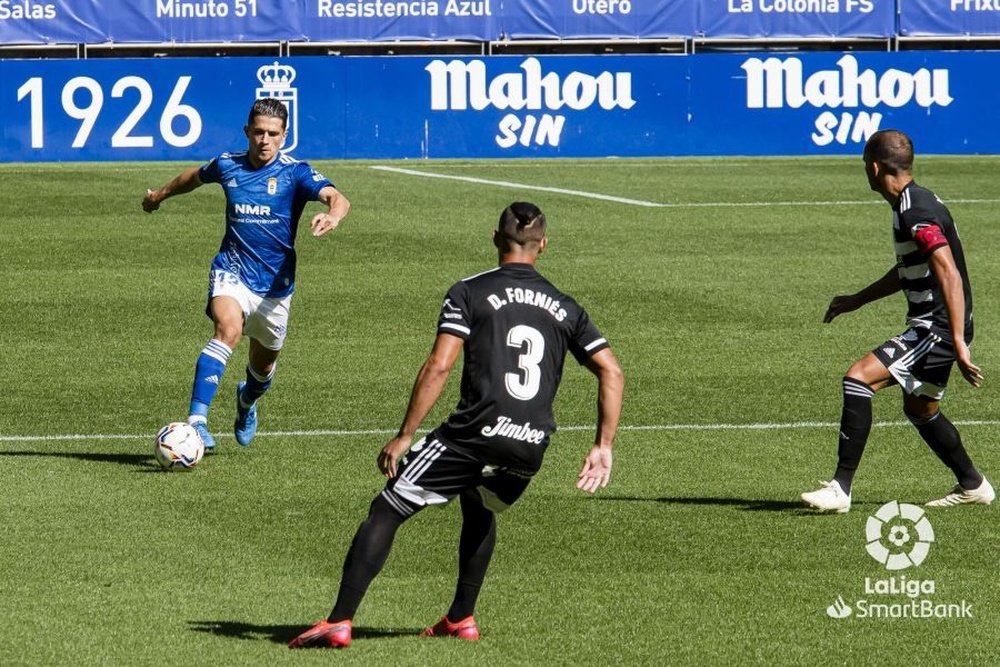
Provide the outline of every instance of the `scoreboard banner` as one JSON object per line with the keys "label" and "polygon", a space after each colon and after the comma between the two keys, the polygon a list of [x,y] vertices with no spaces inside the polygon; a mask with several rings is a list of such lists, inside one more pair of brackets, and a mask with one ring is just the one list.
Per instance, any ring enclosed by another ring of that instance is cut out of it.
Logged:
{"label": "scoreboard banner", "polygon": [[447,158],[859,154],[864,141],[877,129],[895,127],[911,133],[920,153],[1000,153],[1000,135],[986,119],[1000,104],[1000,87],[983,86],[1000,67],[1000,52],[900,52],[595,56],[383,57],[196,58],[0,61],[0,154],[4,162],[164,160],[200,161],[225,150],[241,150],[247,145],[241,129],[254,98],[279,98],[290,111],[285,151],[311,159]]}
{"label": "scoreboard banner", "polygon": [[905,36],[1000,36],[1000,0],[899,0],[899,35]]}
{"label": "scoreboard banner", "polygon": [[778,38],[823,37],[885,38],[895,35],[896,0],[699,0],[698,36],[708,38]]}

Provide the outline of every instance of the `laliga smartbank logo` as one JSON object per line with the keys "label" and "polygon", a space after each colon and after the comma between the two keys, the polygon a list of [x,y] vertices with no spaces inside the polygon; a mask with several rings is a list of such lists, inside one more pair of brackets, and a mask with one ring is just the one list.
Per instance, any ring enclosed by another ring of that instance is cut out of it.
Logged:
{"label": "laliga smartbank logo", "polygon": [[[938,594],[936,581],[901,574],[884,577],[864,577],[863,596],[849,604],[841,594],[826,610],[828,616],[835,619],[884,619],[915,618],[920,619],[971,618],[973,614],[972,604],[963,599],[958,602],[943,602],[934,597]],[[866,520],[866,552],[888,571],[893,572],[917,567],[926,560],[935,539],[935,533],[923,509],[918,506],[893,501],[883,505]]]}
{"label": "laliga smartbank logo", "polygon": [[894,571],[920,565],[926,559],[935,536],[933,529],[922,508],[911,504],[892,502],[884,504],[874,515],[868,517],[866,524],[867,551],[871,557],[885,566],[887,570]]}

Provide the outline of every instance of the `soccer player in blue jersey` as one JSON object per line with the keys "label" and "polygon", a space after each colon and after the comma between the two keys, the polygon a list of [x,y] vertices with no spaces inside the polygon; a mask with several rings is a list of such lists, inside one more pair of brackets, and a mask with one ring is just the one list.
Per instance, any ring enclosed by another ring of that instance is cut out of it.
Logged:
{"label": "soccer player in blue jersey", "polygon": [[939,409],[953,365],[957,366],[963,379],[978,389],[982,381],[981,369],[972,362],[970,348],[973,337],[973,298],[962,242],[949,210],[933,192],[915,183],[911,172],[914,155],[912,141],[901,131],[889,129],[875,132],[866,143],[863,156],[869,186],[890,204],[893,214],[893,237],[896,262],[886,274],[855,294],[834,296],[823,320],[828,323],[871,302],[902,292],[907,302],[907,330],[879,346],[851,365],[843,379],[843,402],[838,449],[838,464],[833,478],[819,489],[800,495],[806,505],[825,512],[847,513],[851,508],[852,484],[872,426],[872,398],[877,391],[897,384],[902,390],[903,410],[924,441],[955,476],[957,483],[948,493],[925,504],[932,507],[949,507],[964,504],[991,504],[996,497],[992,485],[974,465],[955,427]]}
{"label": "soccer player in blue jersey", "polygon": [[248,447],[257,431],[257,401],[272,384],[277,359],[287,332],[290,302],[295,286],[296,253],[294,245],[299,219],[308,201],[321,201],[329,210],[315,214],[309,223],[313,236],[319,237],[336,228],[351,208],[348,199],[321,173],[279,150],[287,134],[287,108],[275,98],[258,99],[252,106],[244,132],[249,142],[246,152],[221,154],[203,166],[188,168],[158,190],[148,190],[142,202],[143,210],[151,214],[168,197],[191,192],[205,183],[220,183],[226,195],[226,229],[220,248],[211,265],[206,312],[213,321],[216,330],[197,360],[188,418],[210,451],[216,445],[207,427],[207,416],[228,360],[243,334],[251,339],[245,380],[237,386],[237,407],[234,431],[238,444]]}

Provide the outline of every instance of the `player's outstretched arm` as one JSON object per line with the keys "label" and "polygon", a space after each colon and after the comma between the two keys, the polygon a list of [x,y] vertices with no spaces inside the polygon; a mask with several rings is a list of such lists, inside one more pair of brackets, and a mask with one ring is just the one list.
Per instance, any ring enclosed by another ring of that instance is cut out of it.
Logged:
{"label": "player's outstretched arm", "polygon": [[871,302],[894,294],[902,289],[896,265],[883,276],[857,293],[849,295],[838,295],[832,299],[824,316],[823,323],[830,323],[839,315],[856,310]]}
{"label": "player's outstretched arm", "polygon": [[949,246],[941,246],[934,250],[929,257],[929,265],[938,281],[949,319],[949,324],[956,356],[956,361],[964,379],[976,388],[980,388],[983,378],[981,369],[972,363],[970,350],[965,341],[964,325],[965,321],[965,300],[962,279],[954,260],[953,254]]}
{"label": "player's outstretched arm", "polygon": [[417,375],[403,422],[396,436],[389,441],[380,452],[377,459],[377,465],[384,476],[391,478],[396,475],[396,462],[409,448],[413,437],[423,420],[431,410],[441,394],[452,369],[464,344],[464,340],[459,337],[443,333],[438,335],[431,352]]}
{"label": "player's outstretched arm", "polygon": [[624,376],[616,357],[609,348],[605,348],[588,359],[586,367],[598,377],[598,421],[595,443],[585,458],[582,469],[578,476],[577,488],[592,494],[609,484],[612,465],[612,450],[621,412],[624,386]]}
{"label": "player's outstretched arm", "polygon": [[347,198],[331,185],[323,188],[319,193],[319,200],[328,206],[328,211],[316,214],[312,219],[310,225],[313,236],[318,237],[336,228],[349,212],[351,205]]}
{"label": "player's outstretched arm", "polygon": [[199,167],[192,167],[185,170],[165,185],[157,190],[147,189],[142,202],[142,209],[149,214],[158,209],[162,201],[173,196],[190,192],[202,185],[199,175]]}

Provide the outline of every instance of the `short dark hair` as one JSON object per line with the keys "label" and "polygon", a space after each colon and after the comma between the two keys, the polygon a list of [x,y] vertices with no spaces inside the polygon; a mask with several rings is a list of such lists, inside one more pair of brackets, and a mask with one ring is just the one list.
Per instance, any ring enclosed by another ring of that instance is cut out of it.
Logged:
{"label": "short dark hair", "polygon": [[875,132],[867,141],[864,150],[864,159],[877,162],[883,166],[887,172],[894,175],[900,173],[907,173],[911,171],[914,158],[914,153],[912,141],[904,132],[893,129],[886,129]]}
{"label": "short dark hair", "polygon": [[531,203],[523,202],[514,202],[502,211],[497,229],[500,236],[508,243],[512,243],[522,246],[539,242],[545,238],[547,225],[545,216],[537,206]]}
{"label": "short dark hair", "polygon": [[281,119],[283,128],[287,128],[288,111],[285,105],[279,100],[275,98],[262,98],[256,100],[252,106],[248,116],[247,125],[251,127],[255,118],[260,116],[267,117],[273,117]]}

